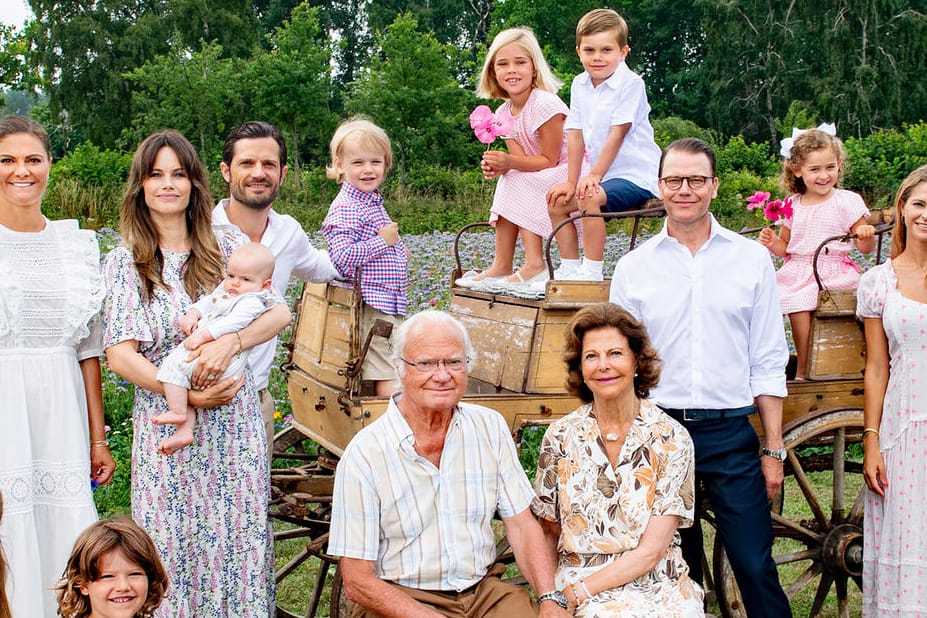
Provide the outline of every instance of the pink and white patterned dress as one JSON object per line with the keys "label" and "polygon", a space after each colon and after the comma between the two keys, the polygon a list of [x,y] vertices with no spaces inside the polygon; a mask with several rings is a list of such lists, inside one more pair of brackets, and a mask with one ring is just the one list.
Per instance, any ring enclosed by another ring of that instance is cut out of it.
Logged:
{"label": "pink and white patterned dress", "polygon": [[[566,132],[565,131],[557,166],[531,172],[511,169],[498,178],[489,221],[493,225],[500,216],[524,229],[546,238],[550,236],[552,228],[547,209],[546,194],[551,187],[567,180]],[[526,156],[541,155],[539,128],[559,113],[565,117],[569,112],[569,108],[557,95],[535,87],[519,114],[513,117],[514,124],[511,136],[525,151]],[[505,101],[495,113],[510,115],[511,101]]]}
{"label": "pink and white patterned dress", "polygon": [[[813,255],[820,243],[830,237],[848,233],[853,225],[863,216],[869,217],[869,211],[861,197],[853,192],[836,188],[828,200],[811,206],[803,205],[801,195],[793,196],[793,218],[782,223],[791,230],[785,263],[776,273],[782,312],[788,314],[816,309],[819,290],[814,276]],[[822,251],[818,263],[818,271],[825,288],[831,290],[855,289],[859,281],[859,268],[848,255],[853,246],[851,242],[835,242],[828,244],[826,253]]]}
{"label": "pink and white patterned dress", "polygon": [[[228,406],[197,410],[193,444],[168,457],[157,452],[157,445],[175,430],[172,426],[155,426],[150,419],[168,410],[165,397],[136,386],[133,414],[132,517],[152,536],[171,581],[167,594],[155,616],[175,618],[266,617],[274,613],[273,544],[268,517],[269,483],[266,437],[258,399],[249,368],[244,385]],[[104,263],[104,278],[108,285],[104,311],[104,349],[129,339],[138,341],[140,354],[157,366],[185,338],[178,324],[192,302],[182,284],[183,267],[189,254],[165,252],[162,277],[168,289],[156,289],[148,305],[142,302],[140,281],[130,250],[122,246],[112,249]],[[225,258],[247,239],[242,235],[220,230],[216,236]]]}
{"label": "pink and white patterned dress", "polygon": [[884,458],[888,481],[884,498],[867,489],[864,516],[863,600],[862,616],[867,617],[910,618],[927,616],[927,520],[924,516],[924,505],[927,500],[927,304],[905,298],[897,288],[897,279],[890,260],[863,273],[858,290],[857,313],[860,318],[881,318],[887,339],[890,356],[890,372],[879,429],[879,444]]}

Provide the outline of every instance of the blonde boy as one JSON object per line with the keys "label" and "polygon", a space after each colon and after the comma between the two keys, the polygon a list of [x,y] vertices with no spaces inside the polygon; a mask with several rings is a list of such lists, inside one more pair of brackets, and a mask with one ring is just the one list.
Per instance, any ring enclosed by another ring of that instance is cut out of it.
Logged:
{"label": "blonde boy", "polygon": [[[660,150],[654,141],[653,130],[648,118],[650,109],[643,80],[626,66],[625,60],[629,52],[627,24],[619,14],[609,9],[596,9],[581,17],[576,30],[576,49],[585,71],[572,80],[570,110],[565,126],[568,136],[568,180],[553,187],[547,193],[549,214],[554,228],[576,210],[592,213],[624,211],[637,208],[657,194],[657,174]],[[605,220],[598,218],[585,218],[582,223],[585,257],[580,259],[576,227],[564,226],[556,235],[562,261],[555,274],[556,279],[601,281],[605,238]],[[586,176],[580,177],[584,155],[592,168]]]}

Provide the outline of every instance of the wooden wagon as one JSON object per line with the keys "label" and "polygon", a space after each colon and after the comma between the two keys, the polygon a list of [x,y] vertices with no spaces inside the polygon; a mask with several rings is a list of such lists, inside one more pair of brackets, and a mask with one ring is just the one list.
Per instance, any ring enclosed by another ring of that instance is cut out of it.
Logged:
{"label": "wooden wagon", "polygon": [[[855,295],[851,292],[822,293],[820,305],[813,319],[810,379],[804,382],[790,381],[784,407],[784,436],[787,449],[785,499],[772,506],[776,560],[789,599],[805,594],[811,618],[819,615],[827,600],[836,598],[838,616],[849,616],[850,579],[859,587],[862,565],[862,520],[864,487],[861,460],[864,348],[862,330],[855,318]],[[297,527],[277,534],[279,539],[306,538],[305,547],[276,574],[279,582],[314,557],[320,560],[310,605],[298,614],[278,607],[278,616],[315,616],[336,559],[325,553],[335,466],[348,442],[358,430],[372,422],[386,410],[388,399],[374,396],[372,386],[360,380],[360,366],[371,337],[389,333],[360,333],[359,297],[349,288],[323,284],[306,284],[285,369],[294,422],[274,439],[275,457],[287,459],[289,467],[273,470],[272,516]],[[473,341],[475,356],[465,399],[495,409],[506,418],[517,443],[527,428],[545,425],[576,408],[579,402],[564,392],[565,371],[560,357],[565,326],[579,307],[608,299],[608,280],[602,283],[549,281],[542,299],[526,299],[453,287],[449,311],[466,325]],[[732,618],[746,616],[721,543],[715,542],[711,556],[706,556],[707,590],[716,597],[722,615]],[[632,247],[642,219],[663,215],[662,207],[604,217],[632,219]],[[330,616],[342,616],[340,578],[336,572],[332,581]],[[884,211],[873,215],[881,233],[889,229]],[[451,281],[461,274],[460,254]],[[753,419],[756,430],[762,432],[758,419]]]}

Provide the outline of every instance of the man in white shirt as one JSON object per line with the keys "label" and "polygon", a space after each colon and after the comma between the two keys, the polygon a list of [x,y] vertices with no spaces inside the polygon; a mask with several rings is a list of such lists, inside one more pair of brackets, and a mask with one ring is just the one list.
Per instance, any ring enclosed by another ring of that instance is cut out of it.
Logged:
{"label": "man in white shirt", "polygon": [[[750,618],[791,616],[788,600],[781,587],[771,554],[772,534],[768,501],[780,491],[783,479],[782,399],[786,394],[785,370],[788,354],[772,262],[764,246],[720,226],[708,210],[718,188],[714,153],[708,143],[689,138],[670,143],[661,157],[659,188],[668,215],[663,230],[620,260],[612,278],[610,300],[643,321],[663,361],[661,382],[652,392],[652,400],[687,428],[695,444],[696,484],[709,499],[717,521],[717,529],[729,558]],[[695,579],[701,579],[702,532],[697,524],[681,533],[683,552]],[[747,417],[758,409],[766,443],[761,455],[758,438]]]}
{"label": "man in white shirt", "polygon": [[[265,122],[253,121],[244,123],[230,132],[224,145],[221,169],[224,179],[228,182],[231,196],[218,202],[212,214],[214,227],[233,226],[251,239],[268,247],[277,261],[272,277],[274,287],[283,295],[288,287],[291,275],[303,280],[319,282],[328,281],[339,276],[325,251],[316,250],[310,243],[303,229],[293,217],[275,212],[271,207],[278,194],[287,172],[286,160],[287,152],[285,141],[277,128]],[[277,337],[254,348],[251,353],[250,362],[256,386],[259,391],[268,444],[271,448],[274,432],[274,401],[268,390],[269,376],[276,350]],[[235,352],[234,348],[229,351],[229,357]]]}
{"label": "man in white shirt", "polygon": [[447,313],[431,310],[418,313],[402,324],[396,334],[392,357],[400,377],[401,391],[392,397],[386,413],[356,434],[346,449],[336,471],[328,552],[341,557],[340,565],[351,618],[370,617],[402,618],[443,616],[464,617],[528,618],[538,615],[525,589],[499,580],[505,566],[495,564],[496,545],[492,522],[497,511],[521,571],[537,593],[541,616],[567,618],[568,599],[554,585],[555,556],[546,549],[542,529],[529,508],[535,494],[520,465],[508,425],[496,411],[460,401],[466,391],[472,349],[465,327]]}

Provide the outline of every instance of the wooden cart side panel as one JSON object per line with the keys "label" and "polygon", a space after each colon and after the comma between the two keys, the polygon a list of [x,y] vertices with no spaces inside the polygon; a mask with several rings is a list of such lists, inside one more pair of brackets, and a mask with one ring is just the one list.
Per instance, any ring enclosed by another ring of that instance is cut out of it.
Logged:
{"label": "wooden cart side panel", "polygon": [[568,310],[556,311],[542,310],[532,352],[532,360],[529,370],[526,388],[526,392],[541,394],[565,393],[566,368],[562,358],[564,344],[564,334],[566,326],[575,312]]}
{"label": "wooden cart side panel", "polygon": [[352,310],[353,294],[352,290],[321,283],[307,283],[302,296],[300,315],[294,339],[292,361],[296,366],[325,383],[339,386],[345,383],[343,371],[351,357]]}
{"label": "wooden cart side panel", "polygon": [[813,380],[825,380],[849,378],[860,378],[865,365],[865,342],[862,327],[855,318],[856,300],[856,290],[842,290],[820,292],[818,309],[812,315],[811,348],[809,352],[809,377]]}
{"label": "wooden cart side panel", "polygon": [[454,296],[449,312],[461,321],[469,333],[475,354],[470,375],[475,378],[504,389],[519,392],[524,391],[538,311],[537,307],[499,302],[488,303],[480,299]]}

